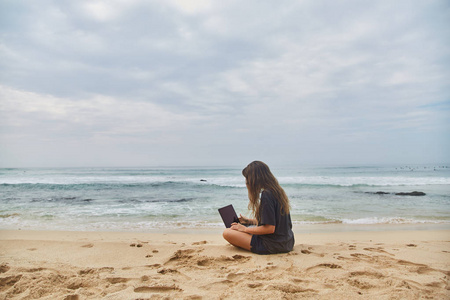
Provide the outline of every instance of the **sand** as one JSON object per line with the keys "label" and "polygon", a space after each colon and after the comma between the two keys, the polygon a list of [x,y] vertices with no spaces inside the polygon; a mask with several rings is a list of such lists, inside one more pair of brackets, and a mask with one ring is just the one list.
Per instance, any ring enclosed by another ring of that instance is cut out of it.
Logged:
{"label": "sand", "polygon": [[293,252],[286,254],[259,256],[230,246],[222,239],[220,230],[194,232],[182,231],[171,233],[68,232],[56,231],[4,231],[0,232],[0,299],[303,299],[450,299],[450,230],[333,232],[329,233],[296,233],[296,244]]}

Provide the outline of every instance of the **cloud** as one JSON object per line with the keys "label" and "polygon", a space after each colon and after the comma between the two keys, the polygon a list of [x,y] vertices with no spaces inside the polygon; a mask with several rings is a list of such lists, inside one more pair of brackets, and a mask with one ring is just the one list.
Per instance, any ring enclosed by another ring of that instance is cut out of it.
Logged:
{"label": "cloud", "polygon": [[[68,141],[72,137],[97,145],[108,145],[110,149],[122,149],[123,145],[135,145],[134,155],[146,161],[144,153],[151,146],[153,155],[169,161],[175,156],[198,153],[197,162],[221,162],[210,153],[223,152],[231,158],[248,158],[259,151],[268,157],[277,157],[282,150],[275,145],[267,146],[267,140],[292,148],[289,158],[296,159],[296,150],[307,161],[317,161],[316,154],[322,144],[352,152],[367,152],[360,160],[377,161],[370,140],[386,140],[393,148],[415,135],[440,141],[440,149],[450,149],[443,141],[443,131],[449,128],[448,111],[435,104],[447,102],[450,90],[448,85],[450,42],[443,37],[450,35],[450,6],[444,1],[380,1],[372,2],[288,1],[282,5],[269,1],[224,2],[206,1],[61,1],[45,0],[38,4],[33,1],[0,3],[0,41],[1,127],[3,139],[9,143],[31,136],[29,146],[39,140]],[[186,151],[168,153],[167,147],[174,145]],[[330,150],[324,154],[339,160],[339,155]],[[194,161],[188,156],[178,161]],[[348,149],[349,143],[356,146],[354,150]],[[310,142],[306,151],[304,141]],[[265,150],[252,149],[255,145]],[[393,151],[385,148],[382,153]]]}
{"label": "cloud", "polygon": [[213,4],[211,0],[172,0],[167,2],[172,5],[176,8],[187,14],[195,14],[207,12],[210,10]]}
{"label": "cloud", "polygon": [[[87,137],[96,138],[102,135],[106,137],[123,136],[138,136],[144,133],[163,131],[167,133],[171,131],[184,130],[195,122],[206,118],[193,114],[180,114],[174,113],[154,103],[138,101],[127,102],[122,99],[99,95],[86,99],[69,99],[16,90],[0,85],[0,96],[2,103],[0,110],[3,119],[2,126],[10,131],[32,131],[44,122],[53,121],[62,127],[61,135],[68,126],[78,130],[82,126],[86,131],[84,132]],[[58,131],[58,128],[49,128],[53,131]]]}

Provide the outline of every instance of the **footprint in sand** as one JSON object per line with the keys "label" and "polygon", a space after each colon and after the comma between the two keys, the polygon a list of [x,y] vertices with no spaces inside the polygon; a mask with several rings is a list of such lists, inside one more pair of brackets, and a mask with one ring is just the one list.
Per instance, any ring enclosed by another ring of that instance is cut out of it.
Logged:
{"label": "footprint in sand", "polygon": [[157,273],[162,274],[168,274],[179,273],[178,270],[174,269],[166,268],[164,268],[159,270],[158,269]]}
{"label": "footprint in sand", "polygon": [[207,244],[207,241],[198,241],[200,242],[195,242],[191,244],[193,245],[202,245]]}
{"label": "footprint in sand", "polygon": [[4,273],[8,271],[10,268],[7,264],[3,264],[1,265],[0,266],[0,273]]}
{"label": "footprint in sand", "polygon": [[450,274],[450,272],[441,270],[434,269],[428,266],[429,265],[415,263],[408,261],[403,260],[399,260],[396,262],[400,265],[401,265],[408,267],[412,267],[411,272],[415,272],[419,274],[426,274],[434,271],[441,272],[448,275]]}
{"label": "footprint in sand", "polygon": [[445,288],[446,284],[443,282],[430,282],[432,283],[425,284],[425,286],[435,288]]}
{"label": "footprint in sand", "polygon": [[342,267],[342,266],[331,263],[322,263],[324,264],[319,264],[315,266],[307,268],[306,271],[311,271],[311,270],[327,268],[332,269],[341,269]]}
{"label": "footprint in sand", "polygon": [[368,255],[360,253],[354,253],[350,254],[350,256],[360,259],[371,259],[372,257]]}
{"label": "footprint in sand", "polygon": [[247,260],[251,259],[251,256],[245,256],[237,254],[235,255],[233,255],[232,258],[236,260],[243,260],[247,261]]}
{"label": "footprint in sand", "polygon": [[395,256],[395,255],[386,251],[381,247],[374,248],[368,247],[369,248],[364,248],[362,249],[367,251],[380,253],[387,254],[391,256]]}
{"label": "footprint in sand", "polygon": [[15,283],[19,281],[22,277],[22,275],[17,275],[15,276],[11,276],[0,278],[0,291],[7,289],[10,287],[14,286]]}
{"label": "footprint in sand", "polygon": [[104,272],[110,273],[114,272],[114,268],[110,267],[103,267],[101,268],[97,268],[99,269],[93,268],[89,268],[78,271],[78,274],[82,276],[84,275],[88,275],[93,274]]}
{"label": "footprint in sand", "polygon": [[377,279],[380,279],[386,277],[382,274],[377,272],[365,271],[355,271],[350,273],[350,277],[369,277]]}
{"label": "footprint in sand", "polygon": [[349,284],[359,289],[361,289],[365,290],[374,288],[379,285],[384,283],[376,284],[374,286],[374,281],[372,280],[381,280],[386,277],[382,274],[378,272],[372,271],[355,271],[350,273],[347,280]]}
{"label": "footprint in sand", "polygon": [[269,286],[269,289],[277,290],[282,292],[290,294],[305,293],[311,292],[312,293],[318,293],[318,291],[313,289],[306,289],[301,287],[297,285],[287,284],[281,284],[279,285],[273,285]]}
{"label": "footprint in sand", "polygon": [[293,283],[297,284],[301,283],[305,283],[307,284],[311,281],[307,280],[306,280],[302,278],[295,277],[290,279]]}
{"label": "footprint in sand", "polygon": [[157,285],[155,286],[146,286],[136,287],[134,290],[134,292],[139,293],[144,293],[163,292],[180,291],[184,291],[175,285],[170,286],[162,285]]}
{"label": "footprint in sand", "polygon": [[348,279],[347,282],[352,286],[357,287],[355,288],[366,290],[371,289],[376,287],[375,285],[371,284],[371,283],[361,279]]}
{"label": "footprint in sand", "polygon": [[198,295],[192,295],[185,297],[182,299],[189,300],[199,300],[203,299],[202,296]]}
{"label": "footprint in sand", "polygon": [[146,265],[145,267],[152,268],[152,269],[159,268],[163,265],[160,264],[154,264],[150,265]]}
{"label": "footprint in sand", "polygon": [[241,271],[238,272],[234,273],[233,272],[227,273],[229,274],[225,277],[229,280],[233,280],[237,278],[239,278],[247,274]]}
{"label": "footprint in sand", "polygon": [[216,290],[224,288],[228,288],[235,284],[233,283],[235,282],[228,280],[223,280],[215,282],[199,287],[206,290]]}
{"label": "footprint in sand", "polygon": [[26,250],[30,251],[35,251],[38,249],[36,248],[30,248]]}
{"label": "footprint in sand", "polygon": [[218,266],[225,266],[230,264],[231,263],[237,263],[237,262],[241,263],[247,261],[252,258],[249,256],[245,256],[237,254],[231,257],[223,256],[223,255],[219,257],[213,258],[215,257],[208,257],[204,256],[200,257],[197,261],[197,265],[200,266],[209,266],[213,265]]}
{"label": "footprint in sand", "polygon": [[[306,255],[312,254],[320,257],[324,257],[326,255],[322,253],[315,253],[309,250],[313,250],[312,249],[310,246],[307,251],[307,249],[302,249],[300,252],[303,254],[308,254]],[[298,255],[298,253],[296,252],[292,252],[288,253],[288,255]]]}
{"label": "footprint in sand", "polygon": [[67,283],[67,284],[66,288],[72,290],[76,290],[82,287],[83,287],[83,279],[82,279],[78,277],[71,277]]}
{"label": "footprint in sand", "polygon": [[33,273],[35,272],[39,272],[45,270],[45,268],[39,267],[37,268],[33,268],[27,269],[24,271]]}
{"label": "footprint in sand", "polygon": [[106,278],[106,282],[107,281],[112,284],[123,283],[125,283],[131,280],[130,278],[114,277],[108,277],[110,278]]}
{"label": "footprint in sand", "polygon": [[195,249],[187,249],[183,250],[177,250],[168,261],[167,263],[175,261],[186,260],[190,260],[193,256],[196,251]]}

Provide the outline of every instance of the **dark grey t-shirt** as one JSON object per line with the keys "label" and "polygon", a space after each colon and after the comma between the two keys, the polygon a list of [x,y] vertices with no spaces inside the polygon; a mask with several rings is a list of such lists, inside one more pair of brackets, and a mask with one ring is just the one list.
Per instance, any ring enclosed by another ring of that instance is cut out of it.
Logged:
{"label": "dark grey t-shirt", "polygon": [[290,214],[282,214],[280,210],[280,205],[277,199],[275,198],[270,190],[264,190],[261,195],[260,209],[261,221],[259,225],[275,225],[275,231],[273,234],[261,235],[260,236],[266,249],[271,253],[284,253],[292,250],[295,242]]}

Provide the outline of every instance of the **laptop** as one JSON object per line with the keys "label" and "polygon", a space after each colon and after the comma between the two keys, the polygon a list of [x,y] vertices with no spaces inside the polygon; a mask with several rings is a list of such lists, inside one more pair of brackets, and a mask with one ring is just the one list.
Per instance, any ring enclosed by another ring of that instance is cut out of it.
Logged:
{"label": "laptop", "polygon": [[239,223],[239,219],[232,205],[231,204],[229,205],[218,209],[226,228],[230,228],[232,223]]}

